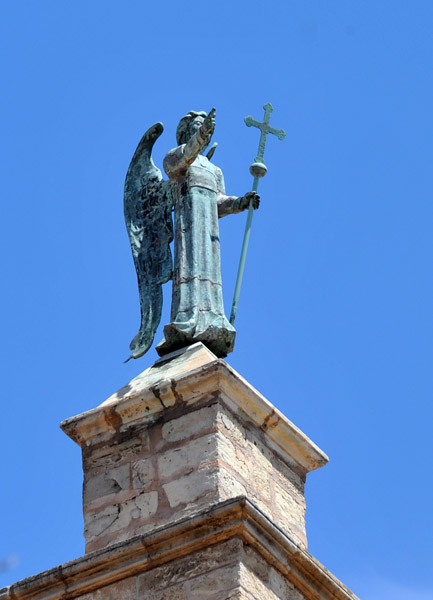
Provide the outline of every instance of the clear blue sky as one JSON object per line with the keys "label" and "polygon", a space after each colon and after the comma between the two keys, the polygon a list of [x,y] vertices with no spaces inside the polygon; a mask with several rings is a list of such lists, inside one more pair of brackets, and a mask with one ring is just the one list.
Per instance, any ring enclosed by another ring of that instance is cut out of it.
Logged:
{"label": "clear blue sky", "polygon": [[[2,372],[0,558],[16,555],[19,564],[0,576],[0,586],[83,555],[80,449],[57,428],[62,419],[95,407],[157,358],[153,348],[142,360],[122,364],[140,320],[135,275],[123,221],[123,183],[128,164],[144,130],[160,119],[166,128],[155,149],[155,159],[161,168],[163,154],[173,146],[176,121],[189,110],[217,110],[215,163],[223,168],[228,192],[239,196],[250,189],[249,165],[257,152],[258,133],[243,124],[245,114],[261,118],[265,101],[274,103],[273,126],[287,130],[287,140],[270,139],[265,153],[269,172],[261,184],[262,204],[255,218],[237,321],[238,339],[229,362],[331,456],[329,465],[309,476],[307,483],[307,525],[311,552],[364,600],[433,600],[432,540],[433,256],[432,220],[433,156],[433,4],[430,0],[394,1],[279,0],[203,3],[183,2],[25,0],[0,4],[1,123],[1,261]],[[221,221],[226,308],[229,312],[244,223],[244,214]],[[163,321],[168,317],[169,288]]]}

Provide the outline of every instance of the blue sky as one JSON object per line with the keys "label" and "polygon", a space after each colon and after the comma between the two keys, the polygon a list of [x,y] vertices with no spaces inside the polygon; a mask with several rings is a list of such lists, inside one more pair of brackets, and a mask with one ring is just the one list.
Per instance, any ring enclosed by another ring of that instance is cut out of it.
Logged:
{"label": "blue sky", "polygon": [[[17,557],[13,567],[0,575],[0,587],[83,554],[80,450],[57,427],[63,419],[94,407],[156,360],[153,348],[143,359],[123,364],[140,319],[136,281],[123,219],[123,185],[127,167],[142,133],[159,119],[166,126],[153,155],[161,168],[164,153],[175,145],[175,124],[187,111],[217,109],[215,163],[223,169],[228,193],[240,195],[252,188],[249,166],[257,151],[258,132],[243,125],[245,114],[262,119],[264,102],[273,102],[272,125],[286,130],[286,140],[269,139],[265,156],[269,173],[259,186],[263,204],[255,217],[236,324],[239,337],[228,361],[330,456],[330,463],[307,479],[307,527],[310,551],[363,600],[433,599],[433,573],[431,565],[433,487],[431,480],[432,451],[433,281],[432,191],[433,89],[433,4],[429,1],[293,1],[193,3],[81,0],[69,3],[49,0],[0,4],[1,131],[1,261],[2,373],[0,558]],[[226,312],[230,309],[245,218],[240,215],[221,220],[223,275]],[[167,287],[163,323],[167,322],[170,294]]]}

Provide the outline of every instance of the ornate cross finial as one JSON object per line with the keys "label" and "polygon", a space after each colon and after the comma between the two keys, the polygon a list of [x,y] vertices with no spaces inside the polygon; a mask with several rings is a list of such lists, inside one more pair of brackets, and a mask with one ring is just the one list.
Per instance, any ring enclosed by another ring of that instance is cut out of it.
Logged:
{"label": "ornate cross finial", "polygon": [[266,103],[263,108],[265,109],[264,121],[261,123],[254,119],[251,115],[245,117],[244,121],[248,127],[254,126],[261,130],[261,134],[259,144],[258,154],[255,159],[255,162],[263,163],[263,159],[267,134],[270,133],[275,135],[281,140],[285,138],[287,133],[282,129],[278,130],[274,128],[269,125],[270,115],[273,110],[271,103]]}

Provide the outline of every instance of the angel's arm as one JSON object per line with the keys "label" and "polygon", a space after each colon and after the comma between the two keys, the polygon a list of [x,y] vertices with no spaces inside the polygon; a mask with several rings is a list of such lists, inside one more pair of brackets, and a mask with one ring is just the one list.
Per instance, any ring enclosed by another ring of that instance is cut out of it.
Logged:
{"label": "angel's arm", "polygon": [[220,218],[230,214],[235,214],[243,211],[249,208],[250,201],[252,201],[253,207],[255,209],[259,208],[260,200],[260,196],[255,192],[248,192],[245,196],[239,197],[225,195],[225,186],[222,171],[218,168],[217,177],[217,195],[218,217]]}
{"label": "angel's arm", "polygon": [[183,144],[168,153],[164,160],[164,170],[170,178],[175,178],[183,171],[192,164],[202,150],[209,142],[210,137],[213,132],[215,126],[214,113],[214,109],[212,109],[199,128],[191,137],[186,144]]}
{"label": "angel's arm", "polygon": [[229,214],[233,214],[241,212],[243,210],[240,206],[240,200],[242,199],[235,196],[227,196],[225,193],[225,188],[223,175],[221,170],[219,168],[217,171],[217,195],[218,217],[220,218],[225,216]]}

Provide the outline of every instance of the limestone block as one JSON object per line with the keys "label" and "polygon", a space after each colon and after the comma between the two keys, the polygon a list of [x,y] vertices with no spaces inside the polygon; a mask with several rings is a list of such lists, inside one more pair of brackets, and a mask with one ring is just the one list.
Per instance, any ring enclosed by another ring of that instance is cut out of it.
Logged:
{"label": "limestone block", "polygon": [[241,567],[240,576],[241,584],[243,588],[248,590],[248,591],[254,599],[261,600],[279,600],[278,598],[269,587],[268,587],[257,577],[242,565]]}
{"label": "limestone block", "polygon": [[99,499],[105,496],[119,492],[121,490],[126,490],[130,489],[130,469],[128,464],[118,467],[114,467],[109,470],[91,477],[86,478],[83,487],[83,500],[86,505],[96,499]]}
{"label": "limestone block", "polygon": [[169,501],[170,507],[175,508],[181,505],[189,506],[200,499],[204,499],[213,497],[216,498],[218,493],[218,489],[219,475],[217,471],[212,469],[202,469],[165,484],[162,487]]}
{"label": "limestone block", "polygon": [[224,595],[219,598],[213,599],[216,600],[257,600],[250,594],[245,590],[239,589],[228,593],[224,593]]}
{"label": "limestone block", "polygon": [[103,587],[90,593],[80,596],[79,595],[79,600],[135,600],[136,596],[136,582],[135,577],[131,577]]}
{"label": "limestone block", "polygon": [[[248,591],[254,599],[261,600],[279,600],[278,596],[252,572],[243,565],[241,565],[240,574],[240,579],[242,587]],[[288,600],[292,600],[289,595]]]}
{"label": "limestone block", "polygon": [[223,592],[227,592],[239,590],[239,567],[238,563],[233,565],[227,566],[214,570],[194,579],[190,583],[190,589],[189,600],[202,600],[205,598],[212,598],[216,594]]}
{"label": "limestone block", "polygon": [[244,544],[242,548],[242,552],[241,554],[243,563],[250,571],[254,572],[257,577],[262,581],[267,584],[269,581],[269,576],[270,570],[269,565],[263,557],[259,554],[248,544]]}
{"label": "limestone block", "polygon": [[272,591],[278,599],[282,599],[283,598],[289,600],[303,600],[304,598],[300,591],[296,589],[292,583],[278,571],[274,567],[270,567],[269,572],[269,585]]}
{"label": "limestone block", "polygon": [[100,511],[94,513],[90,512],[85,512],[85,537],[91,539],[99,536],[103,534],[106,536],[127,529],[132,525],[132,530],[131,535],[134,535],[137,522],[146,521],[156,513],[158,505],[158,494],[155,490],[147,493],[143,493],[121,504],[107,506]]}
{"label": "limestone block", "polygon": [[132,487],[137,490],[145,489],[154,484],[155,478],[155,469],[150,459],[142,459],[132,463]]}
{"label": "limestone block", "polygon": [[219,481],[220,495],[221,499],[225,500],[229,498],[234,498],[240,496],[247,496],[247,489],[245,485],[231,472],[223,468],[219,472]]}
{"label": "limestone block", "polygon": [[[250,478],[250,470],[248,458],[241,448],[238,448],[237,443],[230,440],[230,438],[218,432],[216,438],[218,445],[218,457],[227,464],[231,466],[241,478],[247,482]],[[220,415],[224,416],[224,412],[220,411]]]}
{"label": "limestone block", "polygon": [[[221,457],[227,462],[229,473],[235,474],[236,483],[232,484],[240,493],[249,496],[265,514],[276,521],[279,526],[292,536],[305,547],[307,543],[305,528],[305,503],[304,490],[305,472],[300,471],[299,466],[284,464],[262,431],[248,428],[245,420],[231,413],[225,404],[221,403],[218,417],[219,431],[221,435],[220,448]],[[226,474],[221,476],[227,485],[223,487],[223,497],[234,497],[230,492],[229,478]],[[243,440],[240,445],[239,439]]]}
{"label": "limestone block", "polygon": [[217,442],[215,435],[203,435],[202,437],[192,440],[186,445],[176,447],[158,455],[158,472],[161,480],[169,479],[178,472],[186,469],[190,471],[199,469],[202,466],[216,460],[219,456]]}
{"label": "limestone block", "polygon": [[214,405],[204,407],[192,413],[190,412],[178,418],[173,419],[162,426],[162,436],[165,441],[170,442],[176,442],[187,439],[193,436],[215,428],[216,409]]}
{"label": "limestone block", "polygon": [[93,513],[89,512],[85,512],[84,516],[85,522],[85,528],[84,532],[86,539],[89,537],[96,537],[107,531],[110,526],[115,522],[119,514],[119,507],[116,505],[105,506],[103,510]]}
{"label": "limestone block", "polygon": [[169,588],[152,593],[142,596],[143,600],[188,600],[187,595],[187,590],[185,585],[176,585]]}
{"label": "limestone block", "polygon": [[85,473],[91,471],[101,472],[114,466],[115,467],[121,464],[128,464],[138,457],[148,452],[150,444],[149,435],[149,430],[146,424],[134,427],[134,435],[130,437],[129,432],[125,432],[122,436],[118,435],[114,440],[112,434],[109,443],[100,443],[98,444],[96,440],[92,443],[87,443],[82,447],[83,463],[83,469]]}
{"label": "limestone block", "polygon": [[[158,567],[138,576],[137,587],[137,594],[138,598],[147,598],[147,594],[171,588],[174,586],[188,582],[192,582],[216,570],[221,571],[228,567],[236,567],[240,559],[243,544],[241,538],[233,538],[225,542],[213,545],[207,548],[179,558]],[[208,589],[207,594],[213,591]]]}
{"label": "limestone block", "polygon": [[239,577],[240,585],[250,593],[255,598],[262,600],[304,600],[304,596],[279,572],[268,563],[258,552],[249,545],[245,544],[242,550]]}

